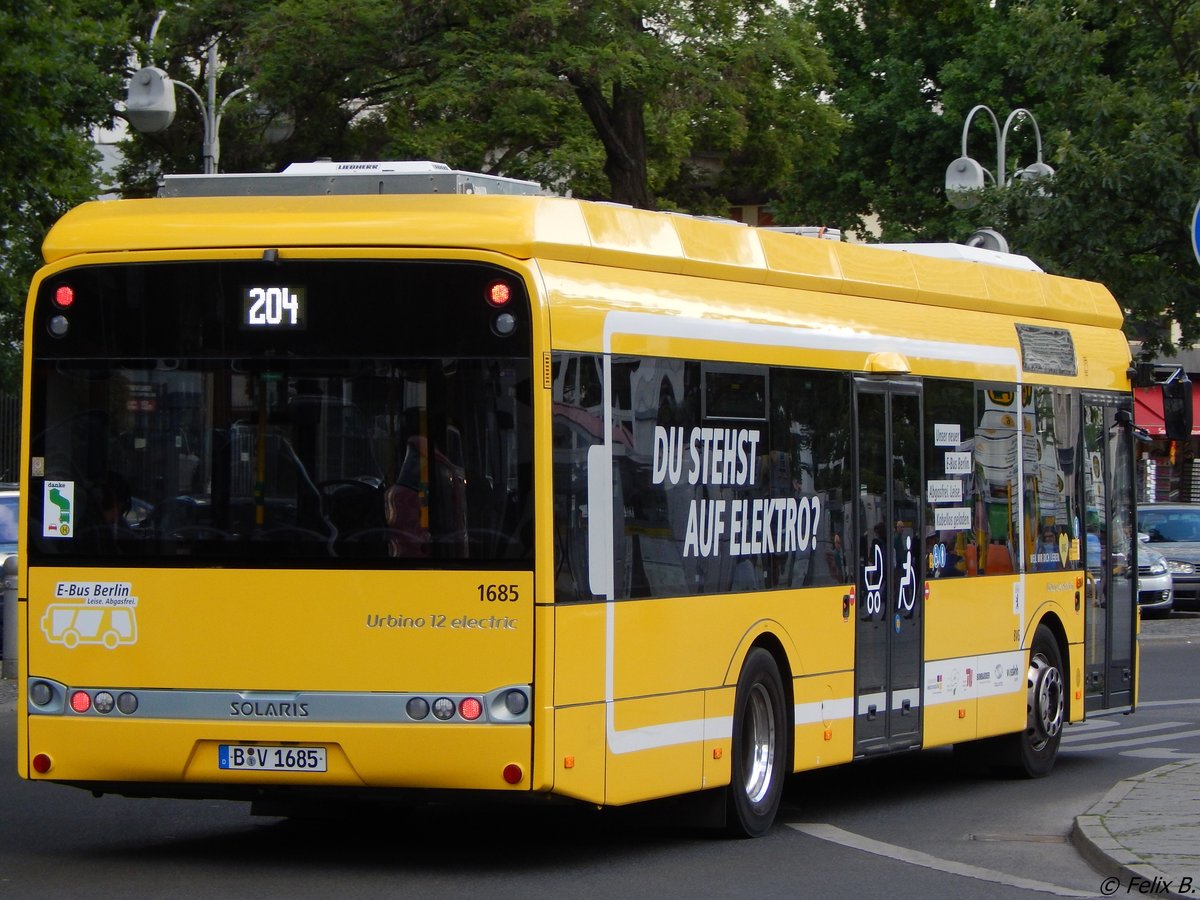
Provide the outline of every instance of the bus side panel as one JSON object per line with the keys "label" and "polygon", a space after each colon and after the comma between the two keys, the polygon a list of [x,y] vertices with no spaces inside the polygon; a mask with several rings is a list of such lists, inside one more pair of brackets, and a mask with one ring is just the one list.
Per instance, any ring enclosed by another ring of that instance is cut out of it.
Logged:
{"label": "bus side panel", "polygon": [[795,679],[793,683],[795,727],[794,734],[794,771],[801,771],[848,762],[853,758],[853,711],[854,671],[843,671],[829,674]]}
{"label": "bus side panel", "polygon": [[977,576],[966,578],[928,580],[929,598],[926,607],[925,657],[930,661],[1019,649],[1023,623],[1014,609],[1014,579],[1006,576]]}
{"label": "bus side panel", "polygon": [[[929,598],[926,607],[924,708],[925,712],[923,746],[930,747],[974,739],[981,735],[977,679],[982,657],[989,654],[1014,651],[1018,648],[1021,623],[1013,604],[1014,579],[1002,576],[928,580]],[[1023,726],[1024,704],[1022,695],[1020,716],[1000,730],[1015,730]],[[986,705],[992,708],[995,698],[990,696]]]}
{"label": "bus side panel", "polygon": [[[1023,582],[1008,576],[929,581],[930,599],[926,612],[925,747],[929,747],[1020,731],[1026,723],[1026,672],[1029,648],[1020,646],[1020,636],[1030,636],[1042,617],[1051,612],[1068,628],[1071,653],[1077,653],[1082,635],[1082,612],[1075,612],[1072,600],[1077,572],[1067,572],[1026,575]],[[1082,689],[1081,666],[1073,655],[1067,660],[1072,694]],[[1082,715],[1082,704],[1069,702],[1073,721]]]}
{"label": "bus side panel", "polygon": [[611,705],[611,726],[608,730],[606,770],[606,803],[617,805],[696,791],[702,787],[702,756],[706,723],[703,691],[618,701]]}
{"label": "bus side panel", "polygon": [[605,707],[602,703],[558,708],[554,714],[554,770],[552,774],[552,788],[555,793],[600,805],[605,802]]}
{"label": "bus side panel", "polygon": [[731,773],[732,733],[724,724],[732,722],[736,693],[735,686],[706,691],[705,696],[706,737],[702,750],[702,787],[707,788],[730,784]]}
{"label": "bus side panel", "polygon": [[599,603],[575,604],[561,604],[556,605],[554,643],[557,651],[554,660],[554,703],[559,710],[569,706],[604,701],[606,676],[605,649],[606,605]]}
{"label": "bus side panel", "polygon": [[[753,643],[765,637],[784,648],[783,673],[793,677],[797,769],[834,764],[852,759],[853,637],[852,613],[843,616],[845,587],[601,603],[557,604],[555,614],[555,791],[591,800],[601,784],[608,803],[627,803],[728,783],[734,695],[742,661]],[[605,752],[606,775],[592,774],[595,754]],[[790,637],[804,633],[806,641],[802,654]],[[603,742],[587,743],[598,730]],[[603,704],[611,700],[611,718]],[[563,768],[569,758],[574,768]]]}

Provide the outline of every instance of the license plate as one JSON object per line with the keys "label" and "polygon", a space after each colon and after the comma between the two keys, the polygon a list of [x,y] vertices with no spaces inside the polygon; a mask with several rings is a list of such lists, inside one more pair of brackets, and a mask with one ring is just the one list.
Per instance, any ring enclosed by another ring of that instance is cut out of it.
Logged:
{"label": "license plate", "polygon": [[219,768],[225,770],[308,772],[325,772],[327,768],[326,748],[320,747],[271,746],[249,745],[218,745]]}

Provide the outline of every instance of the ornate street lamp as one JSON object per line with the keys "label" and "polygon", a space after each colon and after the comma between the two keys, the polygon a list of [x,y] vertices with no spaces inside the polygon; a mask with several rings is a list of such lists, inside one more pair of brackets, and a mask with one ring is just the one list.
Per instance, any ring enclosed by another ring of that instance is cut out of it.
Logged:
{"label": "ornate street lamp", "polygon": [[[1009,114],[1001,128],[995,115],[989,107],[981,104],[975,106],[969,113],[964,123],[962,135],[962,155],[951,163],[946,170],[945,187],[949,201],[959,209],[968,209],[977,206],[980,200],[977,192],[985,187],[988,179],[994,184],[1002,187],[1011,184],[1014,180],[1031,181],[1047,180],[1053,176],[1055,170],[1043,161],[1040,130],[1033,113],[1024,108],[1016,108]],[[975,114],[981,110],[986,112],[992,123],[997,141],[997,165],[995,175],[967,154],[967,144],[970,125]],[[1019,168],[1011,177],[1007,174],[1006,145],[1010,129],[1020,116],[1027,118],[1033,126],[1036,144],[1036,161],[1027,167]]]}
{"label": "ornate street lamp", "polygon": [[219,132],[221,120],[227,106],[231,100],[247,91],[246,87],[236,88],[218,103],[216,96],[217,64],[217,52],[215,43],[209,48],[206,77],[207,101],[194,89],[184,82],[174,80],[161,68],[150,66],[139,69],[130,80],[126,102],[126,118],[136,130],[146,133],[153,133],[164,130],[173,122],[176,108],[174,92],[175,84],[183,88],[198,102],[203,122],[203,173],[208,174],[217,173],[220,155]]}
{"label": "ornate street lamp", "polygon": [[[998,187],[1007,187],[1015,181],[1030,182],[1046,182],[1054,176],[1054,169],[1043,160],[1040,130],[1033,113],[1024,108],[1014,109],[1007,117],[1002,128],[992,110],[985,105],[975,105],[968,115],[963,126],[961,156],[953,161],[946,170],[945,189],[949,202],[958,209],[972,209],[981,202],[980,192],[990,183]],[[983,110],[991,120],[997,142],[997,163],[994,174],[968,155],[967,146],[969,129],[974,115]],[[1022,117],[1032,122],[1036,143],[1036,161],[1028,166],[1019,168],[1010,176],[1007,171],[1006,146],[1010,130],[1015,122]],[[967,244],[1007,252],[1007,241],[997,232],[989,228],[979,230],[968,239]]]}

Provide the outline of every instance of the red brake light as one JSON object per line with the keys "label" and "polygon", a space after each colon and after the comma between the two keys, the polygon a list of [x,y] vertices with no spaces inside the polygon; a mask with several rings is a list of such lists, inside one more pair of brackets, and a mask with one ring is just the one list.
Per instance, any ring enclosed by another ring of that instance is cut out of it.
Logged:
{"label": "red brake light", "polygon": [[482,712],[482,704],[477,698],[469,697],[461,701],[459,707],[459,714],[464,720],[472,721],[478,718]]}
{"label": "red brake light", "polygon": [[60,308],[67,309],[73,304],[75,298],[73,288],[69,285],[64,284],[57,287],[54,294],[54,304]]}
{"label": "red brake light", "polygon": [[87,713],[91,706],[91,699],[87,692],[83,691],[76,691],[71,695],[70,702],[71,708],[78,713]]}
{"label": "red brake light", "polygon": [[496,307],[501,307],[507,305],[512,298],[512,288],[508,283],[501,281],[491,282],[487,289],[486,294],[488,303]]}

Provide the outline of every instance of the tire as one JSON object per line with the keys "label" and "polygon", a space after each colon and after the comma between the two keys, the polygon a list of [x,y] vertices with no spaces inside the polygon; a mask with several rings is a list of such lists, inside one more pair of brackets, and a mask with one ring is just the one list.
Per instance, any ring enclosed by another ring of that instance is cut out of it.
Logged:
{"label": "tire", "polygon": [[1062,728],[1065,721],[1066,692],[1060,648],[1051,630],[1046,625],[1039,625],[1033,639],[1027,671],[1027,721],[1025,731],[1005,738],[1004,766],[1022,777],[1035,778],[1046,776],[1054,766],[1062,735]]}
{"label": "tire", "polygon": [[726,827],[730,834],[739,837],[757,837],[766,833],[774,822],[780,803],[790,742],[782,681],[777,664],[769,652],[761,648],[753,648],[745,661],[736,688],[731,755],[731,781],[728,790]]}

